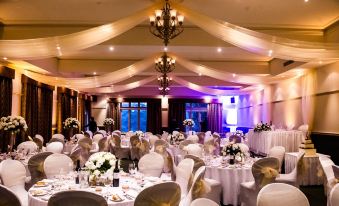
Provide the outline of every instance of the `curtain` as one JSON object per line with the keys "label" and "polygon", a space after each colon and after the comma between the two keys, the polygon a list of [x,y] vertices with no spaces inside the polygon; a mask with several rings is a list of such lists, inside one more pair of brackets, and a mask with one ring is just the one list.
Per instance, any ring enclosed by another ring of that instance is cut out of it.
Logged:
{"label": "curtain", "polygon": [[[14,74],[12,78],[7,78],[9,77],[2,76],[0,73],[0,117],[8,116],[11,115],[12,103],[12,97],[13,87],[12,80],[13,77],[14,79]],[[9,137],[6,136],[8,136],[5,132],[1,131],[0,132],[0,140],[1,138],[0,145],[0,149],[1,151],[5,151],[7,150],[7,146],[9,143]]]}
{"label": "curtain", "polygon": [[106,118],[112,118],[114,121],[113,129],[116,130],[120,130],[121,117],[120,110],[120,103],[116,102],[108,102],[107,105],[107,109]]}
{"label": "curtain", "polygon": [[209,103],[208,106],[207,110],[208,124],[208,130],[212,132],[212,133],[215,132],[221,133],[222,131],[222,104],[218,103]]}
{"label": "curtain", "polygon": [[302,114],[303,124],[305,124],[309,126],[309,130],[310,132],[313,128],[314,117],[315,107],[315,97],[314,95],[317,82],[316,81],[316,77],[315,70],[311,70],[310,72],[305,75],[301,77],[301,85],[302,85],[301,89],[302,97],[301,102],[302,100],[302,105],[301,110],[302,108]]}
{"label": "curtain", "polygon": [[162,121],[161,110],[161,100],[155,100],[153,101],[148,101],[147,104],[147,127],[146,131],[151,132],[154,134],[161,134]]}
{"label": "curtain", "polygon": [[27,134],[32,137],[37,134],[43,135],[45,142],[49,140],[52,134],[52,121],[53,99],[53,93],[54,87],[47,85],[42,84],[31,79],[23,75],[22,78],[22,87],[21,110],[21,114],[25,119],[27,123],[28,127]]}
{"label": "curtain", "polygon": [[175,130],[185,131],[183,126],[182,123],[184,121],[185,117],[185,113],[186,111],[185,106],[185,102],[177,102],[169,100],[169,114],[168,116],[169,130],[171,133],[174,129]]}
{"label": "curtain", "polygon": [[91,104],[92,100],[91,98],[87,98],[85,101],[85,110],[84,114],[85,116],[84,125],[88,125],[89,124],[89,120],[91,116]]}
{"label": "curtain", "polygon": [[59,133],[63,133],[63,123],[68,117],[72,117],[77,118],[77,99],[78,93],[75,91],[71,90],[67,88],[62,88],[58,87],[57,102],[57,132]]}
{"label": "curtain", "polygon": [[91,116],[91,103],[90,96],[88,96],[84,94],[80,94],[78,100],[78,119],[80,123],[80,131],[84,131],[86,130],[85,126],[88,125],[89,121],[89,119]]}

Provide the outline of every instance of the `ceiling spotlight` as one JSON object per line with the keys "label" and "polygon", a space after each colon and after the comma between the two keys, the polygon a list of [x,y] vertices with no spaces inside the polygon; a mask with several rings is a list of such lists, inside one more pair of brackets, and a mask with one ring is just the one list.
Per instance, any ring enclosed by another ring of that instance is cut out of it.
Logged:
{"label": "ceiling spotlight", "polygon": [[309,1],[310,0],[305,0],[303,1],[307,3]]}
{"label": "ceiling spotlight", "polygon": [[199,76],[202,76],[202,73],[198,73]]}
{"label": "ceiling spotlight", "polygon": [[164,50],[166,53],[168,51],[168,47],[164,47],[163,51]]}
{"label": "ceiling spotlight", "polygon": [[7,60],[8,58],[7,57],[3,57],[3,60]]}
{"label": "ceiling spotlight", "polygon": [[234,77],[237,75],[234,73],[231,75]]}
{"label": "ceiling spotlight", "polygon": [[98,73],[94,72],[93,71],[93,75],[96,75]]}
{"label": "ceiling spotlight", "polygon": [[114,49],[113,45],[112,47],[111,45],[109,48],[110,51],[113,51]]}
{"label": "ceiling spotlight", "polygon": [[270,56],[271,58],[273,51],[274,50],[269,50],[268,52],[268,56]]}
{"label": "ceiling spotlight", "polygon": [[222,52],[222,50],[223,49],[219,48],[218,47],[217,52],[221,53],[219,52]]}

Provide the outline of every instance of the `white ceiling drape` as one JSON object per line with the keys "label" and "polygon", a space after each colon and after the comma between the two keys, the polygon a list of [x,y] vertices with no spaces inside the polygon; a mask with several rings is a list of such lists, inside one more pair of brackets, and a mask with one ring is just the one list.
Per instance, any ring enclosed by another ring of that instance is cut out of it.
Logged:
{"label": "white ceiling drape", "polygon": [[134,27],[147,19],[149,15],[159,6],[159,2],[149,7],[127,17],[114,22],[86,30],[66,35],[34,39],[14,40],[0,40],[0,57],[6,57],[10,59],[19,59],[23,60],[34,59],[39,59],[58,56],[88,48],[99,44],[123,33]]}
{"label": "white ceiling drape", "polygon": [[238,47],[251,52],[267,56],[266,55],[283,59],[288,59],[305,62],[324,60],[339,60],[339,44],[335,43],[307,42],[278,37],[254,31],[222,21],[217,20],[192,10],[180,4],[173,3],[174,7],[191,22],[212,35]]}

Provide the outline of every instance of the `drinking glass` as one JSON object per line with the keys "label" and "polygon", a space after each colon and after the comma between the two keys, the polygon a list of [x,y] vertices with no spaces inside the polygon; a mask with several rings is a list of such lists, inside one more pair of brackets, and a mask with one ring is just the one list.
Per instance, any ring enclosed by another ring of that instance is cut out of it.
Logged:
{"label": "drinking glass", "polygon": [[135,174],[135,167],[134,163],[130,163],[129,166],[129,172],[131,175]]}

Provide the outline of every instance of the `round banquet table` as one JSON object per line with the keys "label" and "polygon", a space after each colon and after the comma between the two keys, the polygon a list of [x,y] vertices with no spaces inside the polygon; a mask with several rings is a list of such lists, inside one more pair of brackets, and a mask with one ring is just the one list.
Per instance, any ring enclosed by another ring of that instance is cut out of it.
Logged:
{"label": "round banquet table", "polygon": [[239,199],[240,186],[241,182],[254,181],[254,179],[251,170],[251,166],[249,165],[245,165],[241,167],[233,166],[222,167],[220,166],[208,166],[206,167],[205,178],[208,178],[216,180],[220,182],[222,187],[222,203],[225,205],[230,205],[228,204],[236,205],[240,204]]}

